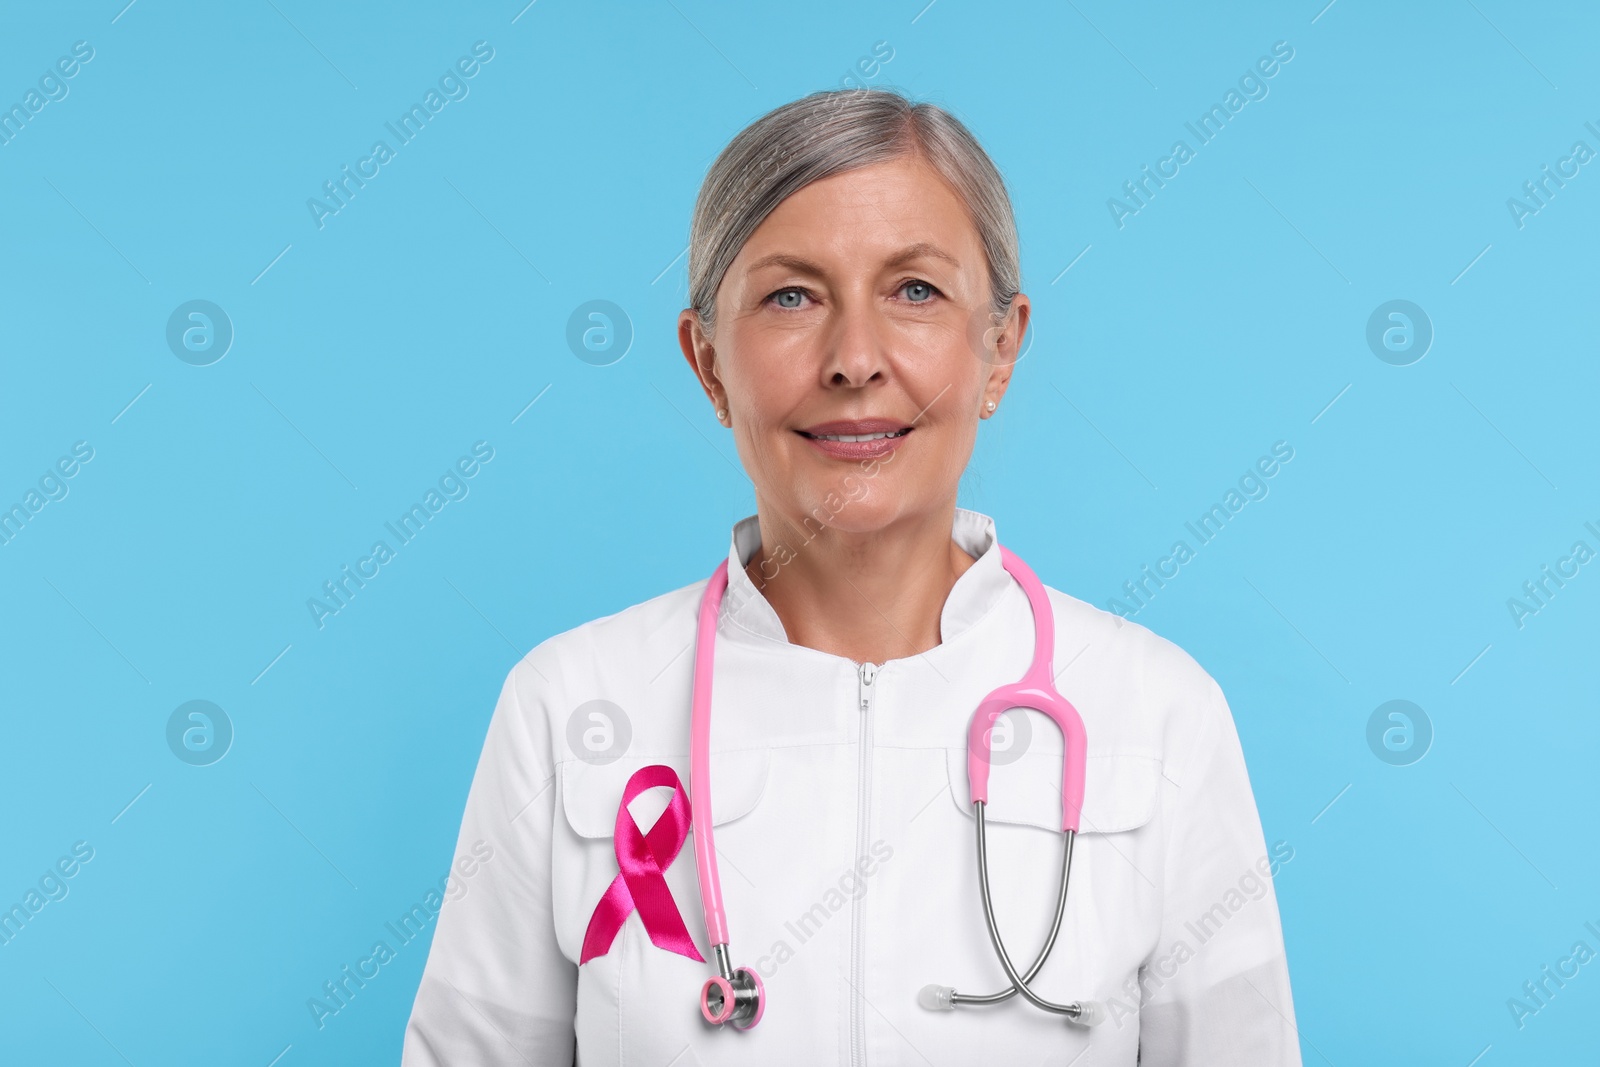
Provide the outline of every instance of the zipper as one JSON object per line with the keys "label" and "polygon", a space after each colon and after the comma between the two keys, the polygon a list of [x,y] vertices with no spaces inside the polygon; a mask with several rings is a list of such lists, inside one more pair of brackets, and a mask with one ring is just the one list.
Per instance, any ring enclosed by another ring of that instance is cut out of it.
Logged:
{"label": "zipper", "polygon": [[[872,663],[858,664],[858,708],[860,713],[856,845],[856,863],[866,853],[870,819],[871,761],[873,684],[880,666]],[[863,932],[862,927],[862,895],[852,900],[851,987],[851,1065],[865,1065],[864,1001],[862,982]]]}

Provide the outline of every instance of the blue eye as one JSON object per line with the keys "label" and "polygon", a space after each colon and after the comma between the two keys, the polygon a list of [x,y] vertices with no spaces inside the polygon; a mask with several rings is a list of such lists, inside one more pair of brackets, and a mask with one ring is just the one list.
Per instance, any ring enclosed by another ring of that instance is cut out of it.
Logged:
{"label": "blue eye", "polygon": [[913,302],[921,303],[930,300],[935,291],[929,283],[918,281],[910,281],[902,289]]}
{"label": "blue eye", "polygon": [[788,309],[798,309],[803,294],[797,289],[791,289],[779,290],[774,296],[779,306]]}

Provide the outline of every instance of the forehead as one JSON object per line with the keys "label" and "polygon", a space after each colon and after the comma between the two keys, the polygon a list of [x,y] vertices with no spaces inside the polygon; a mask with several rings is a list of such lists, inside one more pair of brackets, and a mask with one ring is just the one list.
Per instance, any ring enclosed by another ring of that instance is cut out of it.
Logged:
{"label": "forehead", "polygon": [[938,171],[920,157],[908,156],[843,172],[809,184],[780,203],[754,231],[734,262],[738,268],[780,251],[815,258],[844,255],[856,260],[890,256],[913,244],[928,243],[946,252],[965,268],[976,267],[982,242],[963,199]]}

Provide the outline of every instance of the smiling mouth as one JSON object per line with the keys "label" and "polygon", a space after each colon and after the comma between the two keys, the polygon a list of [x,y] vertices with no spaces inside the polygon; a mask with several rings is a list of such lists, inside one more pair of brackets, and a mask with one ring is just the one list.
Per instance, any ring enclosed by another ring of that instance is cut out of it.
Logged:
{"label": "smiling mouth", "polygon": [[855,443],[860,442],[867,442],[899,437],[903,436],[912,432],[913,427],[906,427],[900,430],[863,434],[813,434],[802,430],[798,431],[801,435],[814,440]]}

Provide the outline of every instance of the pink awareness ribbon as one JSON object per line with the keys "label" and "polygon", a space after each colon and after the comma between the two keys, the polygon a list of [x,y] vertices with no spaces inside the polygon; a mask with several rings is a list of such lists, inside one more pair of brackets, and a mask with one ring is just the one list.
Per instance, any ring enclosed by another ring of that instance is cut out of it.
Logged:
{"label": "pink awareness ribbon", "polygon": [[[658,947],[704,963],[686,927],[662,873],[680,852],[690,830],[690,806],[687,794],[672,767],[651,764],[636,771],[626,783],[616,819],[614,843],[619,872],[598,903],[589,921],[581,951],[580,965],[608,952],[628,915],[636,909],[651,941]],[[648,833],[642,833],[627,806],[640,792],[657,786],[671,786],[674,792],[669,804]]]}

